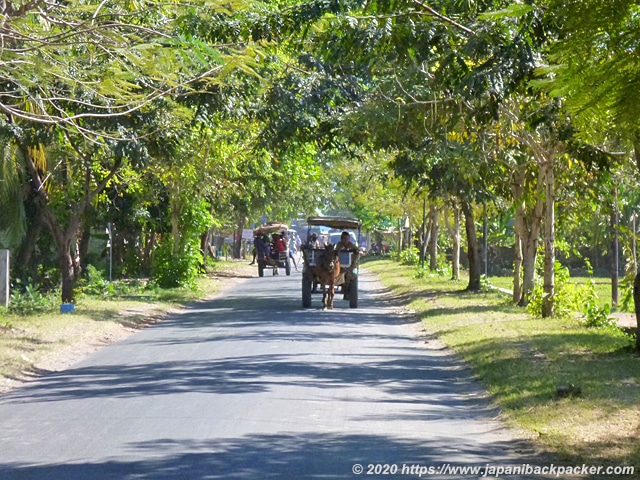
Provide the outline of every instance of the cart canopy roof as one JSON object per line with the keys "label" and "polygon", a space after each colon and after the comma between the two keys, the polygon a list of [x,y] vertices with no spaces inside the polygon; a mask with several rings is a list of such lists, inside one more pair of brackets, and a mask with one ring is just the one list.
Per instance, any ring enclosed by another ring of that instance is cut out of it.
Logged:
{"label": "cart canopy roof", "polygon": [[254,231],[254,235],[260,231],[264,234],[269,234],[277,232],[288,231],[288,225],[278,222],[270,222],[257,227]]}
{"label": "cart canopy roof", "polygon": [[309,217],[307,220],[307,224],[310,226],[326,226],[331,228],[340,229],[360,229],[362,222],[356,219],[340,217],[328,217]]}

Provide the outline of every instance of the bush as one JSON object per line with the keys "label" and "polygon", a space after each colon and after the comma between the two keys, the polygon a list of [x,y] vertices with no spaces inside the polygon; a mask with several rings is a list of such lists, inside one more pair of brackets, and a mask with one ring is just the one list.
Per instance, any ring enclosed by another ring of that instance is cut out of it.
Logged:
{"label": "bush", "polygon": [[[570,282],[570,275],[568,269],[555,262],[555,316],[564,317],[580,313],[583,325],[589,328],[617,328],[617,322],[610,315],[610,305],[601,306],[595,290],[595,284],[592,279],[585,285],[576,285]],[[542,300],[544,295],[542,279],[538,278],[527,309],[532,315],[541,316],[542,312]]]}
{"label": "bush", "polygon": [[[568,268],[562,266],[557,260],[554,266],[555,281],[554,290],[554,310],[557,317],[569,316],[576,312],[582,311],[583,301],[584,295],[581,288],[570,282],[570,274]],[[545,295],[543,281],[543,277],[538,276],[527,309],[530,314],[540,317],[542,314],[542,302]]]}
{"label": "bush", "polygon": [[39,314],[54,310],[58,305],[60,296],[59,292],[51,292],[45,295],[40,292],[37,288],[30,284],[28,284],[23,287],[14,291],[11,295],[8,311],[20,315],[26,315]]}
{"label": "bush", "polygon": [[437,275],[441,277],[447,277],[452,278],[452,269],[450,265],[439,266],[434,272],[427,267],[423,267],[418,264],[416,270],[415,278],[425,278],[431,276]]}
{"label": "bush", "polygon": [[182,251],[177,254],[173,254],[173,243],[170,237],[166,237],[165,241],[154,251],[152,263],[152,282],[156,285],[162,288],[187,287],[192,288],[196,287],[196,280],[199,274],[202,257],[198,246],[193,243],[187,243]]}
{"label": "bush", "polygon": [[605,328],[603,329],[618,328],[617,323],[614,318],[610,317],[610,307],[607,303],[602,307],[595,292],[595,285],[592,279],[584,288],[583,301],[584,306],[582,310],[583,318],[583,323],[586,327],[593,328]]}
{"label": "bush", "polygon": [[404,265],[418,265],[420,257],[419,254],[419,250],[415,247],[411,247],[406,249],[400,252],[400,263]]}
{"label": "bush", "polygon": [[78,293],[86,295],[106,297],[112,295],[114,292],[114,288],[111,283],[104,279],[102,272],[92,265],[87,265],[85,272],[85,278],[78,282],[77,289]]}
{"label": "bush", "polygon": [[621,283],[622,291],[622,299],[619,306],[619,310],[624,312],[635,313],[635,307],[633,299],[633,289],[635,277],[635,273],[632,271],[627,273]]}

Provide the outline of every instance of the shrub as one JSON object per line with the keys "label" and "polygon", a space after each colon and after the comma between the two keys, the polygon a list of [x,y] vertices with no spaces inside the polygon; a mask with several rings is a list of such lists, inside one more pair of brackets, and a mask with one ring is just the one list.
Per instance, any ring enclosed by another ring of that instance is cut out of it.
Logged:
{"label": "shrub", "polygon": [[583,289],[583,307],[582,311],[583,319],[583,323],[586,327],[593,328],[605,328],[603,329],[617,328],[617,323],[614,318],[610,317],[610,306],[607,304],[601,307],[595,289],[595,285],[593,280],[590,280],[587,285]]}
{"label": "shrub", "polygon": [[114,288],[111,283],[104,279],[102,272],[92,265],[87,265],[85,272],[85,278],[78,283],[77,289],[79,294],[81,294],[106,297],[114,293]]}
{"label": "shrub", "polygon": [[[580,312],[582,308],[583,295],[580,288],[574,284],[570,282],[570,274],[568,268],[562,266],[557,260],[554,266],[555,281],[554,290],[554,306],[555,316],[561,317],[571,315],[575,312]],[[527,310],[530,314],[540,317],[542,314],[542,303],[545,295],[544,291],[543,278],[539,275],[536,280],[535,286],[530,298],[530,302],[527,306]]]}
{"label": "shrub", "polygon": [[633,313],[635,311],[635,307],[633,299],[633,290],[635,277],[635,273],[632,271],[627,273],[620,285],[622,288],[622,299],[619,306],[619,310],[621,311]]}
{"label": "shrub", "polygon": [[44,313],[55,309],[59,302],[59,292],[51,292],[45,295],[40,292],[37,288],[29,283],[20,289],[14,291],[11,295],[8,311],[20,315],[28,315]]}
{"label": "shrub", "polygon": [[199,274],[199,266],[202,261],[202,256],[197,245],[193,243],[187,243],[180,253],[174,254],[173,249],[173,242],[170,236],[166,238],[154,252],[152,264],[152,282],[156,285],[162,288],[187,287],[192,288],[196,287],[196,280]]}
{"label": "shrub", "polygon": [[3,328],[8,329],[13,328],[13,324],[7,318],[10,312],[9,308],[2,306],[0,306],[0,328]]}
{"label": "shrub", "polygon": [[419,250],[415,247],[412,246],[400,252],[400,263],[406,265],[418,265],[420,257],[419,256]]}

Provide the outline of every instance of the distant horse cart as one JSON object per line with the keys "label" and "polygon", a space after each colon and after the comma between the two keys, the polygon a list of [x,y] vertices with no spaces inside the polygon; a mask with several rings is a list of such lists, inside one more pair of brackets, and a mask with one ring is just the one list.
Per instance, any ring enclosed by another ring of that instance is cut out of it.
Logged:
{"label": "distant horse cart", "polygon": [[[361,222],[356,219],[337,217],[308,217],[307,222],[308,227],[307,243],[302,246],[304,265],[302,275],[302,304],[304,309],[312,306],[312,293],[318,293],[316,286],[322,286],[324,308],[332,308],[335,290],[338,286],[344,299],[349,302],[350,308],[358,308],[358,266],[359,254],[358,247],[360,243],[361,229]],[[322,246],[315,242],[314,237],[311,233],[312,228],[317,231],[318,227],[328,227],[333,232],[347,232],[349,236],[349,246],[346,247],[340,243],[330,243]],[[350,239],[356,239],[356,244]]]}
{"label": "distant horse cart", "polygon": [[254,230],[254,236],[260,232],[270,239],[274,234],[279,235],[284,234],[284,250],[278,252],[274,244],[270,244],[270,251],[269,255],[257,255],[256,261],[258,266],[258,276],[263,278],[265,269],[271,269],[274,276],[279,274],[279,269],[283,268],[287,276],[291,275],[291,270],[287,238],[288,226],[282,223],[273,222],[262,225]]}

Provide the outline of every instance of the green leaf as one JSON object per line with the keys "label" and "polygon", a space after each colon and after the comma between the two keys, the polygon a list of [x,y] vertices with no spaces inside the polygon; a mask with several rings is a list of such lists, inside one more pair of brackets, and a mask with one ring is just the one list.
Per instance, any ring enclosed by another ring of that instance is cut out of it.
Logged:
{"label": "green leaf", "polygon": [[508,18],[518,18],[526,15],[533,11],[533,7],[529,5],[523,4],[512,4],[506,8],[494,11],[486,12],[479,15],[480,20],[492,20],[490,21],[502,20]]}

